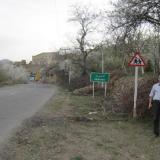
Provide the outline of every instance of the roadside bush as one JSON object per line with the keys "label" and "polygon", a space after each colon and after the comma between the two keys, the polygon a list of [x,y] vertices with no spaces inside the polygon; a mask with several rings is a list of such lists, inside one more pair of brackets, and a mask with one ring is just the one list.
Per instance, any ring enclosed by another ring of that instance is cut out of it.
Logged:
{"label": "roadside bush", "polygon": [[82,76],[76,77],[75,78],[71,80],[71,85],[70,83],[69,89],[72,91],[76,89],[82,88],[89,85],[90,83],[90,76],[87,74]]}
{"label": "roadside bush", "polygon": [[0,70],[0,83],[7,81],[9,78],[4,72],[5,71]]}
{"label": "roadside bush", "polygon": [[70,83],[69,85],[68,75],[63,74],[65,73],[60,73],[60,71],[58,75],[57,73],[57,83],[55,83],[61,86],[70,90],[71,91],[75,90],[76,89],[82,88],[88,85],[89,85],[90,81],[89,83],[89,77],[88,75],[77,77],[71,79]]}
{"label": "roadside bush", "polygon": [[[112,92],[112,96],[113,98],[114,104],[112,107],[113,111],[117,113],[126,113],[130,115],[132,115],[133,111],[133,107],[134,101],[133,102],[134,92],[134,77],[125,77],[118,79],[114,86],[114,88]],[[152,85],[156,82],[157,78],[155,77],[145,76],[138,79],[138,88],[137,107],[137,114],[139,117],[143,117],[150,116],[151,114],[151,112],[147,109],[148,103],[149,95]]]}
{"label": "roadside bush", "polygon": [[26,70],[22,67],[18,67],[13,64],[10,62],[6,62],[2,63],[1,61],[0,66],[0,83],[3,84],[11,84],[26,83],[28,79],[28,75]]}
{"label": "roadside bush", "polygon": [[10,77],[11,80],[16,81],[26,82],[27,81],[27,77],[28,75],[26,71],[23,67],[16,67],[16,66],[12,64],[6,64],[8,63],[4,64],[3,64],[2,68],[5,73],[6,71],[7,76]]}
{"label": "roadside bush", "polygon": [[105,60],[105,63],[107,67],[113,70],[114,69],[120,69],[122,65],[122,59],[120,57],[116,57],[110,56],[111,57],[107,57]]}
{"label": "roadside bush", "polygon": [[145,72],[152,72],[153,70],[153,65],[150,59],[149,61],[148,59],[146,67],[144,68]]}

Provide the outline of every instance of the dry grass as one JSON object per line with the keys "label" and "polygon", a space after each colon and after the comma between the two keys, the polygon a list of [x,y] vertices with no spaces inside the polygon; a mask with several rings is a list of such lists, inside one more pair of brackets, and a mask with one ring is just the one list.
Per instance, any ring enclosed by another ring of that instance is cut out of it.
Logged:
{"label": "dry grass", "polygon": [[[101,100],[100,96],[95,100],[88,96],[74,96],[66,92],[60,92],[55,99],[46,105],[43,110],[42,110],[33,117],[25,121],[22,127],[18,129],[17,133],[12,137],[1,153],[0,156],[2,160],[155,160],[159,159],[160,143],[160,139],[156,138],[152,135],[152,126],[150,121],[140,121],[136,120],[120,121],[114,121],[104,120],[102,109],[100,105]],[[90,121],[86,121],[84,117],[94,118]],[[88,112],[97,112],[97,114],[89,115]],[[76,117],[82,117],[77,119]]]}

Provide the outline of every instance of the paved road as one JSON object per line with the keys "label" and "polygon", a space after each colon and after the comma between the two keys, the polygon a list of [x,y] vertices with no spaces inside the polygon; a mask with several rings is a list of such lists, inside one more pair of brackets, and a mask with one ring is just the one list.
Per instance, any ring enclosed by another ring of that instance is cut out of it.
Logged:
{"label": "paved road", "polygon": [[9,135],[10,135],[13,129],[14,128],[18,127],[24,119],[28,118],[34,114],[36,112],[54,95],[56,88],[50,85],[31,83],[28,84],[16,85],[15,86],[3,87],[0,88],[0,147],[5,138],[6,140]]}

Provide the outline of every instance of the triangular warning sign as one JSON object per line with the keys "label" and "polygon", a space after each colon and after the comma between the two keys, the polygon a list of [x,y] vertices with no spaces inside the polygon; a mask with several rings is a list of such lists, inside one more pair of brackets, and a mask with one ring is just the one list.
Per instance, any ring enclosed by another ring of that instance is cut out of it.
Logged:
{"label": "triangular warning sign", "polygon": [[134,56],[133,56],[128,64],[130,66],[145,66],[145,63],[142,57],[139,52],[136,52]]}

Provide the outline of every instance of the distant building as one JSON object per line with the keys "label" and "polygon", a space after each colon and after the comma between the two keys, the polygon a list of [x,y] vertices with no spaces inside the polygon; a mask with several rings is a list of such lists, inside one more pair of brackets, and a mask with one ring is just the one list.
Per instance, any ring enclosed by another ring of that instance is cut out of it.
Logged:
{"label": "distant building", "polygon": [[27,64],[26,61],[27,60],[20,60],[22,61],[17,61],[13,63],[17,66],[25,66]]}
{"label": "distant building", "polygon": [[58,59],[59,59],[59,52],[44,52],[37,55],[33,56],[32,57],[32,64],[35,65],[52,65],[56,64]]}

